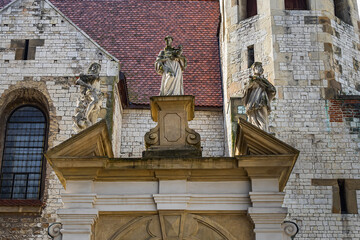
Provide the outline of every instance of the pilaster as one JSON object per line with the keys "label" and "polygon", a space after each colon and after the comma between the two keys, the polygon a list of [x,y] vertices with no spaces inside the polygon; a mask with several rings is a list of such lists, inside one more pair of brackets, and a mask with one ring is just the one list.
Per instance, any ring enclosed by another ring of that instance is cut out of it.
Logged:
{"label": "pilaster", "polygon": [[96,199],[96,195],[93,191],[93,185],[92,181],[79,181],[77,182],[71,181],[68,182],[68,187],[65,193],[61,194],[62,200],[64,204],[64,208],[57,211],[57,213],[61,220],[62,226],[61,232],[63,236],[63,240],[92,240],[93,226],[98,216],[98,209],[94,209],[94,204]]}
{"label": "pilaster", "polygon": [[58,211],[59,218],[61,218],[62,228],[61,232],[63,236],[62,240],[91,240],[92,232],[93,225],[96,220],[98,216],[98,209],[62,209]]}
{"label": "pilaster", "polygon": [[277,179],[271,179],[265,178],[263,179],[252,179],[252,192],[250,192],[250,198],[253,206],[249,208],[248,212],[251,218],[255,225],[254,231],[256,235],[256,240],[264,240],[283,239],[283,231],[282,224],[287,214],[287,208],[282,207],[284,197],[285,193],[279,192],[278,188],[279,184]]}

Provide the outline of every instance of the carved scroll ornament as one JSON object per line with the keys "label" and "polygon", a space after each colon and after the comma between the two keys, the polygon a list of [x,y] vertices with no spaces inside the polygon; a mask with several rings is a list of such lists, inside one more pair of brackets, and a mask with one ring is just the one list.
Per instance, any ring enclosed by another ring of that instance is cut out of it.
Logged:
{"label": "carved scroll ornament", "polygon": [[54,240],[62,240],[62,235],[60,229],[61,231],[62,227],[61,223],[55,223],[51,224],[48,228],[48,235]]}

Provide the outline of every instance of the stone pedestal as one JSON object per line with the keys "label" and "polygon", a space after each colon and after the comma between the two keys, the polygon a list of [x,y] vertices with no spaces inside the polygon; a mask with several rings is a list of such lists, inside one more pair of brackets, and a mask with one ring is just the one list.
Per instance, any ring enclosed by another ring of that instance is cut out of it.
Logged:
{"label": "stone pedestal", "polygon": [[188,127],[188,121],[191,121],[194,117],[194,103],[195,99],[194,96],[155,96],[150,98],[151,114],[153,121],[158,122],[157,126],[146,133],[145,138],[146,151],[143,152],[143,157],[149,158],[154,157],[201,157],[200,135]]}

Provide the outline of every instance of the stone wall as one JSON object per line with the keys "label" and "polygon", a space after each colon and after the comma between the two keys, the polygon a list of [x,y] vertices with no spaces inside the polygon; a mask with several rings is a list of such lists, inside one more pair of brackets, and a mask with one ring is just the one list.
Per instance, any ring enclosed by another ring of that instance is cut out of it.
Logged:
{"label": "stone wall", "polygon": [[[102,67],[101,74],[101,89],[105,94],[105,99],[102,107],[101,118],[107,118],[109,123],[121,121],[120,105],[118,96],[113,96],[113,87],[118,75],[118,62],[55,9],[47,1],[33,0],[35,1],[26,0],[22,1],[16,1],[9,7],[1,10],[0,17],[0,115],[14,107],[13,102],[21,98],[24,104],[34,101],[41,102],[48,111],[50,124],[49,129],[49,137],[48,148],[53,147],[71,137],[74,133],[72,129],[72,118],[80,92],[80,87],[75,85],[76,78],[81,72],[86,72],[91,63],[96,62],[100,63]],[[62,186],[51,168],[47,163],[44,187],[43,207],[41,213],[0,213],[0,239],[48,239],[47,230],[48,224],[57,220],[56,210],[62,206],[60,195]],[[29,53],[28,60],[18,60],[19,45],[14,44],[14,40],[27,40],[38,39],[40,43],[36,47],[35,52]],[[120,130],[115,127],[113,134],[116,139],[119,135]],[[3,139],[4,123],[1,129]],[[114,142],[115,146],[120,146],[119,142]],[[118,99],[114,105],[112,99]],[[112,113],[114,108],[120,108],[115,110],[113,116]]]}
{"label": "stone wall", "polygon": [[[272,105],[273,109],[270,118],[270,129],[278,138],[300,150],[300,155],[286,188],[285,206],[289,208],[288,219],[297,222],[301,230],[295,239],[353,239],[360,236],[358,214],[346,214],[334,213],[333,196],[339,195],[338,186],[319,186],[313,183],[313,179],[359,179],[360,167],[359,163],[360,149],[358,106],[359,84],[359,33],[357,21],[357,9],[353,0],[347,1],[351,7],[351,26],[334,17],[333,2],[329,0],[308,0],[310,10],[292,11],[284,10],[283,0],[258,1],[258,15],[248,19],[242,20],[237,11],[242,6],[235,6],[239,1],[226,1],[222,6],[221,44],[222,64],[224,80],[224,99],[226,124],[228,127],[232,117],[227,107],[230,97],[237,97],[241,80],[249,76],[245,64],[247,60],[246,47],[254,43],[255,61],[263,62],[266,77],[277,87],[277,96]],[[227,128],[229,154],[231,154],[231,130]],[[357,194],[357,204],[360,205],[359,190]]]}
{"label": "stone wall", "polygon": [[[112,126],[111,133],[112,131],[111,137],[112,145],[114,156],[115,157],[120,157],[121,145],[121,137],[122,119],[123,109],[121,104],[121,100],[119,94],[114,94],[113,97],[112,101],[113,105],[113,110],[112,115],[113,113],[112,123],[111,128]],[[118,84],[114,84],[114,92],[118,93],[119,91],[117,85]]]}
{"label": "stone wall", "polygon": [[359,51],[357,47],[359,42],[357,31],[353,26],[346,24],[328,13],[323,14],[316,11],[286,11],[284,16],[274,16],[275,26],[282,28],[282,31],[274,32],[276,37],[275,48],[278,54],[275,62],[275,84],[278,90],[277,99],[274,103],[274,109],[271,119],[272,131],[276,133],[279,138],[299,149],[301,153],[287,186],[285,204],[289,209],[289,219],[295,220],[300,226],[301,230],[297,238],[302,239],[321,239],[330,238],[352,239],[359,235],[358,214],[342,214],[334,212],[333,196],[339,193],[333,192],[333,186],[313,186],[312,179],[354,179],[358,178],[360,171],[358,163],[360,154],[359,147],[360,139],[357,131],[358,123],[356,100],[334,100],[345,93],[349,97],[360,94],[356,88],[359,77],[359,72],[357,67]]}
{"label": "stone wall", "polygon": [[[150,114],[150,110],[130,109],[125,109],[123,113],[122,123],[121,144],[121,150],[120,157],[141,157],[142,153],[145,149],[144,138],[145,133],[156,126],[156,123],[152,121]],[[201,135],[201,145],[203,149],[203,156],[208,157],[224,156],[224,139],[223,116],[221,112],[215,111],[195,111],[195,119],[189,122],[189,127],[193,129]]]}
{"label": "stone wall", "polygon": [[[293,94],[283,100],[278,100],[274,105],[273,125],[276,130],[276,136],[300,150],[300,156],[287,185],[285,204],[289,209],[289,219],[297,222],[301,229],[297,239],[326,239],[330,237],[336,239],[353,239],[359,235],[359,230],[358,214],[341,214],[333,213],[333,191],[332,186],[312,186],[312,179],[353,179],[359,176],[360,170],[358,162],[360,153],[359,148],[360,139],[358,133],[353,133],[345,122],[333,122],[327,110],[331,102],[324,100],[316,100],[309,98],[311,91],[305,88],[297,89],[292,87],[286,90]],[[300,95],[304,91],[310,92],[297,99],[290,99],[295,95]]]}

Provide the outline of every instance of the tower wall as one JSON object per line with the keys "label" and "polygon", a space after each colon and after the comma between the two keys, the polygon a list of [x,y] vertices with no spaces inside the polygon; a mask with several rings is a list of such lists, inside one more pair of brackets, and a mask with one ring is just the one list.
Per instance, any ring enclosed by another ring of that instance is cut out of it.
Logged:
{"label": "tower wall", "polygon": [[[307,0],[308,10],[285,10],[284,1],[276,0],[264,1],[258,0],[258,15],[243,19],[243,1],[223,1],[221,5],[222,20],[220,41],[224,88],[224,106],[229,155],[232,155],[232,114],[230,109],[231,97],[239,97],[240,82],[249,76],[247,48],[254,44],[255,60],[263,63],[265,75],[277,88],[276,98],[272,103],[272,112],[270,116],[270,130],[278,137],[302,151],[286,188],[286,205],[289,209],[289,220],[295,220],[300,226],[299,239],[352,238],[359,235],[358,214],[342,214],[334,212],[333,196],[338,194],[332,190],[338,186],[317,186],[313,179],[357,179],[360,171],[359,160],[360,144],[359,125],[359,94],[359,33],[356,1],[345,1],[350,12],[350,24],[335,16],[334,2],[329,0]],[[357,204],[360,200],[358,195],[357,201],[348,204]]]}

